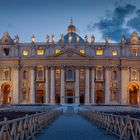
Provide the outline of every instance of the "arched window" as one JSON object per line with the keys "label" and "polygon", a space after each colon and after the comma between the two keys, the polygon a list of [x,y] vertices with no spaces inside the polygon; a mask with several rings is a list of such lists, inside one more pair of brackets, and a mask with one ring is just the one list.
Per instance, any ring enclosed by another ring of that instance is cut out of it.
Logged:
{"label": "arched window", "polygon": [[117,72],[115,71],[113,71],[113,80],[116,80],[117,78]]}
{"label": "arched window", "polygon": [[27,71],[25,69],[23,72],[23,79],[26,80],[27,78]]}

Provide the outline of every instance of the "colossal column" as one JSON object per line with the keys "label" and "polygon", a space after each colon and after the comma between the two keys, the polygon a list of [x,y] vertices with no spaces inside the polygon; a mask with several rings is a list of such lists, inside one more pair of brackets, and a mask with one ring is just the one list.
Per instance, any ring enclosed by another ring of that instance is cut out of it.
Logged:
{"label": "colossal column", "polygon": [[128,102],[128,94],[127,91],[128,93],[127,89],[128,91],[129,77],[129,69],[126,67],[122,67],[121,70],[121,104],[127,104]]}
{"label": "colossal column", "polygon": [[75,96],[76,96],[75,100],[75,104],[79,104],[79,67],[76,67],[76,69],[75,74],[76,72],[75,81]]}
{"label": "colossal column", "polygon": [[65,97],[64,99],[65,93],[65,73],[63,65],[61,68],[61,99],[60,103],[63,104],[65,103]]}
{"label": "colossal column", "polygon": [[35,67],[31,67],[30,72],[31,70],[31,79],[30,92],[30,103],[33,104],[35,103]]}
{"label": "colossal column", "polygon": [[55,83],[54,79],[55,79],[54,71],[54,67],[52,65],[51,70],[51,77],[50,81],[51,79],[50,88],[50,102],[51,104],[55,104]]}
{"label": "colossal column", "polygon": [[96,68],[92,67],[91,74],[91,104],[95,104],[95,92],[94,94],[95,90],[94,92],[95,84],[95,80],[94,82],[95,76],[95,69]]}
{"label": "colossal column", "polygon": [[105,104],[109,104],[110,102],[110,95],[111,97],[110,92],[110,87],[111,81],[110,77],[111,79],[111,74],[110,69],[111,68],[107,67],[105,69]]}
{"label": "colossal column", "polygon": [[13,66],[12,73],[12,81],[13,93],[12,97],[13,101],[14,104],[18,104],[19,102],[19,66],[18,65],[14,67]]}
{"label": "colossal column", "polygon": [[85,92],[85,104],[88,104],[86,105],[90,104],[90,92],[89,87],[90,89],[89,82],[89,67],[86,67],[86,82],[85,89],[86,87]]}
{"label": "colossal column", "polygon": [[45,91],[46,95],[45,98],[46,96],[46,104],[49,104],[49,72],[48,74],[49,70],[48,67],[45,67],[45,89],[46,93]]}

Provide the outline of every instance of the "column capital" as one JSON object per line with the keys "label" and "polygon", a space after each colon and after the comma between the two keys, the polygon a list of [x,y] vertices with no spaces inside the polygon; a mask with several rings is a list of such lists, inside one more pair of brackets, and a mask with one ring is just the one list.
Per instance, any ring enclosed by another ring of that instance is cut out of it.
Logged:
{"label": "column capital", "polygon": [[66,66],[65,65],[61,65],[60,69],[61,67],[61,69],[65,69]]}
{"label": "column capital", "polygon": [[120,69],[122,70],[126,70],[130,67],[126,66],[121,66]]}
{"label": "column capital", "polygon": [[111,70],[111,66],[105,66],[105,70]]}
{"label": "column capital", "polygon": [[20,70],[21,68],[21,66],[19,65],[15,65],[11,67],[16,70]]}
{"label": "column capital", "polygon": [[80,67],[81,66],[77,65],[76,64],[75,69],[79,69]]}
{"label": "column capital", "polygon": [[30,70],[35,70],[35,66],[29,66]]}
{"label": "column capital", "polygon": [[52,69],[55,69],[55,65],[50,65],[51,70]]}

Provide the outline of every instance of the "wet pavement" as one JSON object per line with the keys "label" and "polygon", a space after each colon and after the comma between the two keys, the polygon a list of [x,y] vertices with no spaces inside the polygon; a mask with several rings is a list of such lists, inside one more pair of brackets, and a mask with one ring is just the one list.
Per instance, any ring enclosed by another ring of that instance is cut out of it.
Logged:
{"label": "wet pavement", "polygon": [[49,126],[40,133],[36,135],[36,139],[39,140],[116,140],[119,139],[115,136],[107,132],[103,129],[89,122],[76,113],[74,112],[72,107],[68,107],[68,110],[66,111],[56,120]]}

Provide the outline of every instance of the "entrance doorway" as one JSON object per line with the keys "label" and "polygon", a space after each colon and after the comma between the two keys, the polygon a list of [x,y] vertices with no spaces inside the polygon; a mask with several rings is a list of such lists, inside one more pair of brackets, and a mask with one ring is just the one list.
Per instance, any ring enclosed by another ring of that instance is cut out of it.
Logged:
{"label": "entrance doorway", "polygon": [[74,103],[73,90],[74,89],[67,89],[67,93],[66,91],[67,95],[67,99],[66,97],[67,100],[67,103],[70,104]]}
{"label": "entrance doorway", "polygon": [[80,104],[84,104],[85,102],[85,96],[86,95],[82,94],[80,96]]}
{"label": "entrance doorway", "polygon": [[44,103],[44,94],[43,90],[38,90],[37,93],[37,103]]}
{"label": "entrance doorway", "polygon": [[97,90],[96,95],[96,103],[99,104],[103,103],[103,91],[101,90]]}
{"label": "entrance doorway", "polygon": [[6,83],[7,84],[3,84],[1,87],[2,95],[2,102],[3,104],[7,104],[11,103],[10,90],[10,85]]}
{"label": "entrance doorway", "polygon": [[55,98],[55,102],[56,104],[60,104],[60,94],[56,94]]}
{"label": "entrance doorway", "polygon": [[129,104],[133,105],[137,105],[138,103],[138,93],[139,87],[136,83],[132,83],[129,87]]}

